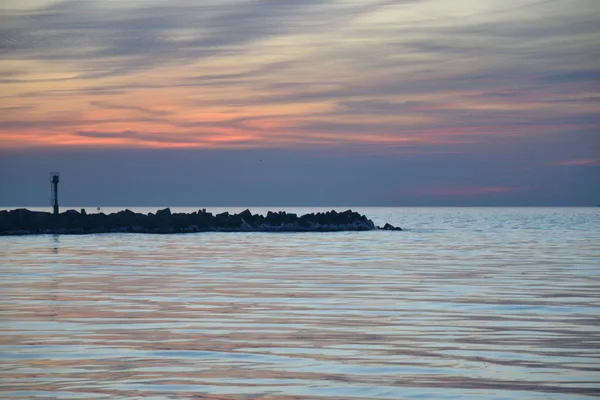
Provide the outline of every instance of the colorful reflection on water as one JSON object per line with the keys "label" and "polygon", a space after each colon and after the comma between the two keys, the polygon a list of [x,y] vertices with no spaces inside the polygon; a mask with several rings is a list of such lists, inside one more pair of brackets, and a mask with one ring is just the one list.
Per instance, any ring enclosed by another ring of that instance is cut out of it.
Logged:
{"label": "colorful reflection on water", "polygon": [[405,232],[312,233],[293,234],[215,233],[158,236],[127,234],[75,236],[0,237],[2,260],[0,280],[0,396],[7,399],[33,398],[358,399],[516,399],[592,398],[600,395],[600,212],[592,209],[362,209],[378,223],[389,221],[409,229]]}

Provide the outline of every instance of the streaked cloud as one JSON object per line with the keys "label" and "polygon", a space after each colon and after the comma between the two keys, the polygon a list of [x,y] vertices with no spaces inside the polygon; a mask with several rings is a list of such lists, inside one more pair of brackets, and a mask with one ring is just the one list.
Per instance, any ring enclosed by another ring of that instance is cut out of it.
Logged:
{"label": "streaked cloud", "polygon": [[516,187],[490,186],[458,186],[456,187],[437,187],[413,189],[409,192],[413,195],[426,196],[441,196],[445,197],[452,196],[478,196],[493,195],[524,190],[522,188]]}
{"label": "streaked cloud", "polygon": [[561,161],[557,162],[552,165],[556,166],[564,167],[585,166],[600,166],[600,158],[593,159],[591,158],[589,159],[577,159]]}
{"label": "streaked cloud", "polygon": [[251,0],[91,1],[73,0],[5,0],[0,7],[0,149],[12,151],[34,148],[107,149],[167,148],[289,150],[370,156],[418,155],[431,159],[437,154],[461,154],[466,157],[503,158],[489,163],[488,174],[512,174],[491,187],[482,179],[463,187],[460,180],[445,183],[432,182],[430,196],[447,196],[521,193],[512,189],[528,185],[518,181],[515,171],[559,171],[546,166],[594,165],[600,150],[596,129],[600,126],[600,64],[596,53],[600,35],[600,4],[595,0],[313,0],[301,1]]}
{"label": "streaked cloud", "polygon": [[[104,2],[68,1],[8,3],[0,18],[3,102],[9,112],[0,117],[0,134],[6,147],[44,145],[57,130],[56,145],[88,144],[78,132],[164,132],[166,143],[169,136],[193,146],[203,146],[204,129],[217,129],[217,134],[244,138],[259,146],[323,145],[322,137],[341,142],[380,144],[452,142],[487,143],[490,136],[538,135],[541,141],[547,129],[582,130],[599,123],[597,95],[590,84],[598,80],[599,70],[592,55],[599,37],[597,3],[587,0],[570,2],[501,0],[325,1],[282,2],[270,0],[170,1]],[[28,140],[20,144],[18,138],[26,129]],[[221,144],[234,146],[237,140],[221,140]],[[304,134],[304,140],[293,139]]]}

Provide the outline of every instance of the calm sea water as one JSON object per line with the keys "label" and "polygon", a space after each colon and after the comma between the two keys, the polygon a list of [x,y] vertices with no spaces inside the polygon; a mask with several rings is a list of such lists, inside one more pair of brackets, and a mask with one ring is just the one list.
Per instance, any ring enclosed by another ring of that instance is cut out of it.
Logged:
{"label": "calm sea water", "polygon": [[[280,399],[579,399],[600,397],[600,208],[354,208],[380,224],[390,222],[406,228],[405,232],[287,233],[206,233],[162,236],[127,234],[60,236],[0,237],[0,398]],[[298,212],[311,212],[315,209],[287,209]]]}

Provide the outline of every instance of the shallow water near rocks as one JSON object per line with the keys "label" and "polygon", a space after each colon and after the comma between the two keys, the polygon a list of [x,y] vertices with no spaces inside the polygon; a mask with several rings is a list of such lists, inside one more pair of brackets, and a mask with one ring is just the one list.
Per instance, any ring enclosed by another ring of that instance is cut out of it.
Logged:
{"label": "shallow water near rocks", "polygon": [[[171,235],[111,234],[76,236],[0,237],[0,397],[4,399],[31,398],[91,398],[330,399],[580,399],[600,397],[600,208],[353,208],[382,226],[386,221],[404,228],[403,232],[378,231],[323,233],[206,233]],[[324,210],[289,208],[289,212],[312,212]],[[266,213],[266,209],[250,208],[254,212]]]}

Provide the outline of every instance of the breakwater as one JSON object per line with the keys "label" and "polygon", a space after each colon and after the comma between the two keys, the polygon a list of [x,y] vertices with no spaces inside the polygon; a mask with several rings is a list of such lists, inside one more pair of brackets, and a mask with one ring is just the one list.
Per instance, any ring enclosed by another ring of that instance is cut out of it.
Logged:
{"label": "breakwater", "polygon": [[5,210],[0,212],[0,235],[67,234],[122,233],[140,233],[161,234],[207,232],[215,231],[224,232],[293,232],[362,231],[378,229],[393,230],[402,230],[389,224],[378,227],[367,217],[351,210],[341,212],[333,211],[306,214],[301,216],[291,213],[269,211],[266,215],[252,214],[248,209],[235,215],[227,212],[214,215],[204,209],[191,213],[173,213],[167,208],[153,213],[144,214],[126,210],[111,214],[97,213],[87,213],[82,209],[81,211],[69,210],[57,215],[46,212],[33,211],[26,209]]}

